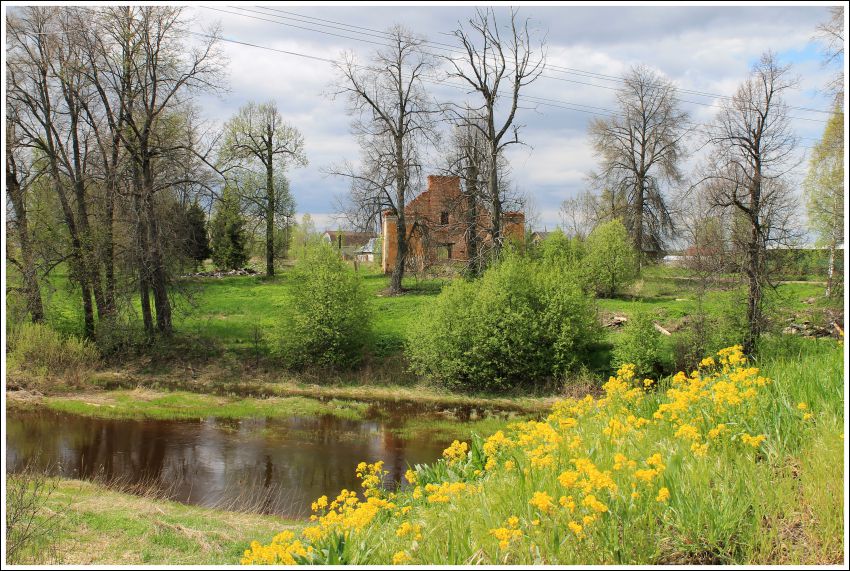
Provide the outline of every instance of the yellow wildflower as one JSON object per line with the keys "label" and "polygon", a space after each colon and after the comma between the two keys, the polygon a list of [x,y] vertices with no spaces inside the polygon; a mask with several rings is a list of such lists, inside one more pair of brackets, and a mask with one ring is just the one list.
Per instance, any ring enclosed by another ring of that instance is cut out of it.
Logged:
{"label": "yellow wildflower", "polygon": [[758,448],[762,442],[766,439],[766,436],[763,434],[756,436],[754,436],[744,433],[741,438],[742,442],[751,446],[754,448]]}
{"label": "yellow wildflower", "polygon": [[469,449],[467,442],[459,442],[458,440],[454,440],[450,446],[443,451],[443,456],[447,459],[449,464],[453,464],[465,458]]}
{"label": "yellow wildflower", "polygon": [[571,521],[568,523],[568,527],[574,534],[579,539],[583,537],[583,526],[575,521]]}
{"label": "yellow wildflower", "polygon": [[547,514],[551,512],[554,506],[552,497],[546,492],[537,491],[533,494],[532,498],[529,502],[529,504],[535,507],[542,512]]}

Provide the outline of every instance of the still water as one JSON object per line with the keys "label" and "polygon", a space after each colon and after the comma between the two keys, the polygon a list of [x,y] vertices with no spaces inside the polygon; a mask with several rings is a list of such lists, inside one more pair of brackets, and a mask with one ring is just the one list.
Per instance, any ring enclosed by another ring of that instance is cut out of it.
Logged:
{"label": "still water", "polygon": [[385,485],[401,481],[407,466],[436,460],[448,442],[426,436],[398,437],[390,429],[399,419],[347,420],[331,416],[276,419],[221,420],[213,418],[197,421],[102,420],[44,410],[7,412],[7,471],[18,471],[32,463],[64,477],[110,482],[122,489],[139,491],[140,486],[174,500],[197,505],[301,517],[308,513],[310,503],[321,495],[335,495],[342,489],[360,489],[354,468],[361,461],[383,460],[389,473]]}

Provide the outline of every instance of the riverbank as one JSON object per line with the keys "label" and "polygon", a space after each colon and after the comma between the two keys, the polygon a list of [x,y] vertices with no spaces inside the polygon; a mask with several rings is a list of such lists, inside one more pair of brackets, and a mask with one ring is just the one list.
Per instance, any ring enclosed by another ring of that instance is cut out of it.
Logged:
{"label": "riverbank", "polygon": [[[243,397],[138,388],[133,389],[91,390],[45,394],[24,390],[6,391],[7,411],[46,410],[105,420],[144,420],[163,421],[198,420],[212,418],[220,420],[307,418],[328,416],[350,421],[379,420],[387,431],[398,437],[426,436],[441,441],[470,438],[473,433],[483,435],[499,429],[509,422],[540,416],[549,404],[549,399],[525,400],[518,404],[506,399],[474,399],[447,395],[426,395],[420,399],[411,394],[405,399],[389,387],[375,397],[374,387],[366,387],[362,390],[351,388],[336,392],[328,387],[316,387],[322,390],[314,392],[304,388],[291,388],[299,393],[293,396]],[[286,387],[279,389],[285,394]]]}
{"label": "riverbank", "polygon": [[107,564],[186,565],[237,564],[250,540],[260,537],[270,540],[281,531],[300,527],[300,523],[272,516],[233,512],[189,506],[152,497],[144,497],[118,492],[97,484],[75,480],[58,480],[56,487],[44,501],[41,519],[52,513],[50,533],[38,543],[36,550],[24,553],[20,563],[41,563],[74,565]]}
{"label": "riverbank", "polygon": [[[390,403],[396,405],[422,405],[432,407],[456,407],[471,406],[524,413],[539,413],[547,411],[556,400],[565,396],[581,396],[593,390],[591,383],[584,379],[572,385],[569,394],[553,391],[530,394],[503,395],[453,392],[422,382],[410,384],[345,382],[304,376],[298,377],[265,371],[247,371],[243,374],[212,365],[200,369],[146,372],[138,367],[104,368],[90,373],[86,379],[74,385],[55,379],[36,378],[21,371],[10,371],[7,383],[7,399],[18,401],[68,398],[78,400],[81,394],[100,400],[103,395],[136,390],[136,397],[149,405],[157,404],[156,395],[173,394],[196,395],[196,399],[185,398],[186,414],[196,417],[209,405],[241,401],[241,411],[229,410],[220,414],[235,414],[234,418],[266,414],[255,414],[248,400],[258,401],[256,405],[266,411],[272,399],[294,399],[301,397],[328,402],[333,400]],[[319,413],[340,413],[327,407],[319,407]],[[182,418],[163,410],[164,416],[154,418]],[[137,412],[144,415],[148,407],[142,407]],[[334,403],[341,409],[343,403]]]}

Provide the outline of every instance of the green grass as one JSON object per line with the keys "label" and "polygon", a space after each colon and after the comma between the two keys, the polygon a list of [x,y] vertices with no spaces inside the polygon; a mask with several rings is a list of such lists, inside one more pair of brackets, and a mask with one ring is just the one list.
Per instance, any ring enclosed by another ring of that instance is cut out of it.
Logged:
{"label": "green grass", "polygon": [[518,414],[514,413],[505,415],[493,415],[464,421],[457,419],[412,418],[399,427],[390,428],[391,432],[401,438],[408,438],[426,436],[439,440],[449,441],[454,439],[469,440],[475,435],[483,436],[491,434],[504,427],[507,423],[526,420],[530,417],[525,414]]}
{"label": "green grass", "polygon": [[40,401],[10,401],[10,406],[43,406],[52,410],[96,418],[172,420],[207,418],[213,417],[223,419],[264,418],[282,418],[294,416],[316,416],[329,415],[352,420],[361,419],[369,405],[362,402],[334,399],[323,401],[301,396],[277,397],[263,399],[223,397],[178,391],[169,393],[138,389],[109,391],[77,395],[72,394],[60,396],[46,397]]}
{"label": "green grass", "polygon": [[[216,279],[203,279],[185,280],[181,286],[182,295],[174,325],[178,332],[184,332],[217,344],[225,351],[244,355],[267,354],[275,336],[285,333],[277,329],[291,302],[292,274],[286,268],[271,280],[261,276],[245,276]],[[405,293],[400,296],[380,295],[387,287],[387,277],[366,266],[361,266],[364,288],[372,295],[373,333],[368,346],[369,351],[380,358],[401,350],[408,328],[429,300],[439,293],[442,284],[440,280],[420,281],[410,277],[404,281]]]}
{"label": "green grass", "polygon": [[230,512],[185,505],[170,501],[121,493],[92,483],[62,479],[53,493],[46,499],[41,516],[36,521],[45,522],[48,514],[55,514],[51,524],[52,534],[24,550],[22,563],[28,562],[73,565],[105,564],[112,565],[186,565],[237,564],[247,544],[254,538],[269,540],[283,529],[294,528],[301,524],[270,516]]}
{"label": "green grass", "polygon": [[[423,390],[422,382],[407,368],[402,349],[411,326],[423,315],[449,279],[418,280],[414,275],[404,279],[405,294],[387,297],[388,278],[374,266],[362,265],[360,270],[373,310],[372,334],[367,342],[363,366],[353,371],[300,371],[292,374],[281,369],[272,355],[277,338],[287,333],[279,328],[284,314],[290,309],[292,285],[291,267],[282,268],[274,279],[256,276],[178,280],[173,291],[175,335],[137,353],[107,356],[108,369],[146,376],[145,385],[178,389],[186,387],[189,367],[193,384],[204,385],[211,390],[237,391],[249,382],[361,387],[366,385],[390,387],[403,393],[401,387]],[[646,266],[641,277],[622,297],[596,300],[601,315],[622,314],[631,317],[638,311],[651,311],[662,325],[675,333],[666,340],[668,359],[672,363],[677,332],[698,310],[696,285],[687,269],[658,266]],[[841,308],[841,300],[827,300],[820,283],[787,283],[766,291],[767,303],[775,331],[781,329],[789,319],[825,322],[825,310]],[[65,333],[80,333],[81,323],[78,294],[69,284],[62,265],[52,273],[44,291],[49,325]],[[745,291],[733,282],[720,283],[706,293],[701,305],[708,316],[721,317],[742,306]],[[618,340],[619,330],[607,329],[605,337],[586,365],[600,379],[611,373],[610,352]],[[138,314],[138,300],[133,296],[130,309]],[[47,382],[39,389],[50,390]]]}
{"label": "green grass", "polygon": [[[644,271],[644,275],[622,297],[598,300],[599,310],[631,316],[635,310],[656,312],[661,320],[673,321],[695,313],[698,308],[698,285],[691,281],[679,279],[666,274],[658,275],[658,271],[653,268]],[[769,288],[765,291],[768,306],[786,315],[794,312],[810,310],[813,306],[804,302],[812,298],[816,299],[815,307],[840,306],[840,300],[826,300],[823,295],[824,287],[818,283],[781,283],[774,288]],[[735,283],[713,288],[707,291],[702,301],[704,311],[710,315],[723,315],[733,305],[738,306],[745,301],[746,291],[744,286]]]}

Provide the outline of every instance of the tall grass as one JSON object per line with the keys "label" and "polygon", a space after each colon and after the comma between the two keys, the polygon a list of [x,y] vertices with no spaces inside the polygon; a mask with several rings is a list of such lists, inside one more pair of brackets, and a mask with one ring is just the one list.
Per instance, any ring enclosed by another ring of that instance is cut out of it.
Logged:
{"label": "tall grass", "polygon": [[78,383],[97,366],[100,358],[96,347],[88,341],[72,335],[64,336],[45,324],[22,323],[12,329],[8,336],[7,362],[10,370],[18,370],[27,372],[29,376],[42,377],[61,377],[71,385]]}
{"label": "tall grass", "polygon": [[435,465],[417,466],[407,474],[412,487],[392,493],[379,487],[384,472],[381,463],[357,467],[363,483],[362,498],[349,491],[316,501],[314,522],[297,538],[288,531],[265,546],[254,542],[243,558],[244,563],[463,564],[653,564],[836,563],[842,560],[843,497],[841,468],[843,443],[842,348],[833,341],[805,341],[793,346],[767,340],[756,363],[748,363],[734,347],[704,361],[697,373],[680,374],[657,388],[624,367],[606,385],[604,398],[568,399],[557,404],[545,422],[518,422],[486,439],[454,444]]}

